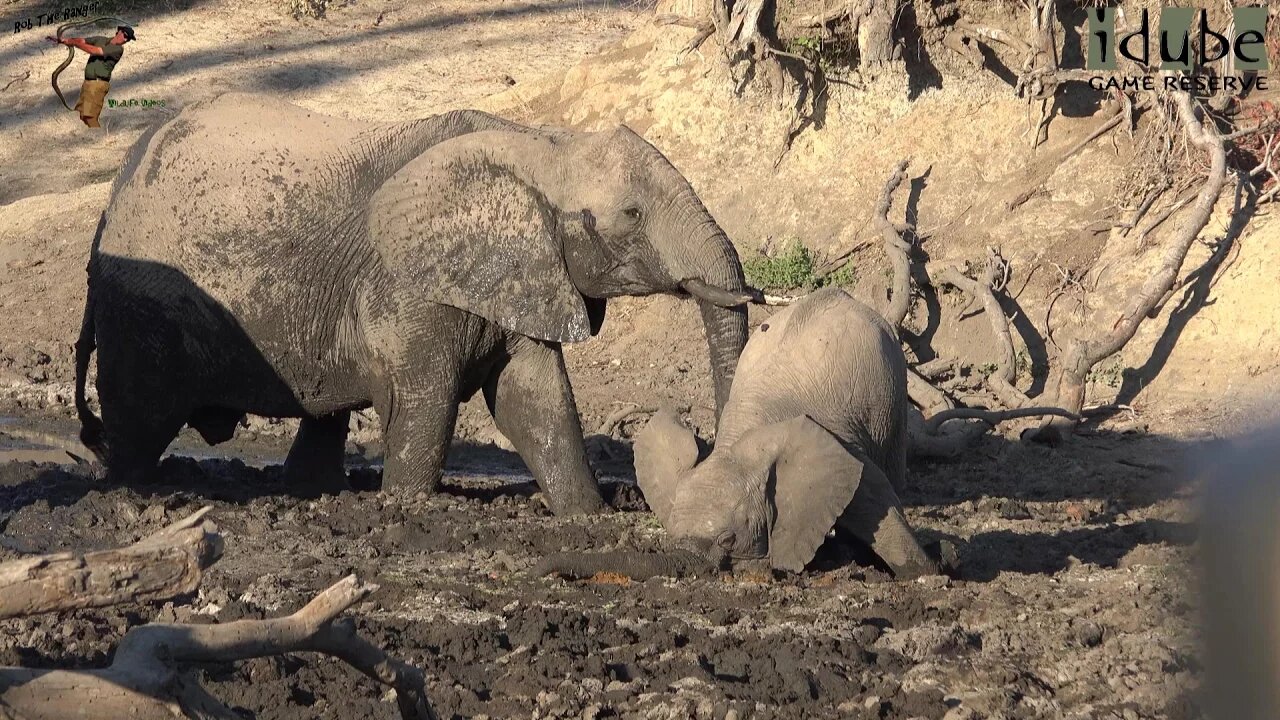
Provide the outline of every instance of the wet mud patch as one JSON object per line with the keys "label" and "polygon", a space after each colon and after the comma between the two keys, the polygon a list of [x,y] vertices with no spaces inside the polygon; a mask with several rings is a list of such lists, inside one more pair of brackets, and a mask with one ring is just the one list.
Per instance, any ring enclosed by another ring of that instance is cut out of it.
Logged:
{"label": "wet mud patch", "polygon": [[[604,491],[618,512],[587,518],[556,518],[543,505],[535,485],[513,473],[487,474],[484,454],[460,449],[443,492],[406,499],[372,490],[324,496],[287,486],[278,466],[253,467],[237,460],[165,459],[154,486],[109,486],[82,466],[16,462],[0,463],[0,557],[126,544],[208,503],[226,539],[226,552],[194,595],[161,605],[135,605],[0,622],[0,663],[48,667],[102,667],[127,629],[148,621],[215,622],[286,615],[335,580],[351,571],[382,588],[351,613],[361,633],[426,670],[433,701],[445,717],[865,718],[1092,717],[1192,717],[1198,672],[1189,629],[1194,619],[1183,487],[1173,477],[1111,461],[1169,452],[1169,446],[1116,438],[1069,446],[1051,454],[1014,445],[992,445],[963,462],[914,467],[907,512],[923,536],[954,539],[960,549],[961,575],[901,583],[833,546],[804,574],[745,572],[704,579],[627,582],[605,576],[578,582],[530,577],[528,570],[545,554],[565,550],[661,547],[664,534],[630,482],[606,481]],[[395,704],[381,689],[335,661],[309,654],[199,667],[209,689],[249,718],[395,718]],[[1044,492],[1035,478],[1055,472],[1075,483]],[[375,469],[354,472],[376,487]]]}

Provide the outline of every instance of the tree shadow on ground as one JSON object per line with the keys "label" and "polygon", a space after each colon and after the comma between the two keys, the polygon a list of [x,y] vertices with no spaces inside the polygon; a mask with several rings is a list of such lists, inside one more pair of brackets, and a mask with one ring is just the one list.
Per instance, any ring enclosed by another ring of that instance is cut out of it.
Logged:
{"label": "tree shadow on ground", "polygon": [[1230,223],[1216,250],[1204,264],[1192,271],[1184,281],[1190,279],[1175,307],[1170,313],[1168,322],[1154,346],[1148,359],[1139,368],[1126,368],[1122,374],[1122,384],[1117,394],[1115,405],[1130,404],[1163,370],[1186,327],[1200,310],[1213,303],[1210,293],[1218,278],[1219,270],[1230,254],[1245,228],[1256,212],[1256,193],[1244,190],[1249,184],[1242,182],[1234,204]]}
{"label": "tree shadow on ground", "polygon": [[[121,70],[120,85],[138,85],[153,81],[214,74],[225,66],[255,59],[270,60],[281,67],[259,78],[256,85],[241,89],[279,90],[337,82],[361,72],[366,68],[326,65],[323,73],[308,72],[304,81],[295,83],[290,57],[322,46],[340,49],[355,46],[374,34],[384,43],[412,43],[422,31],[447,29],[480,20],[549,15],[608,7],[611,0],[580,0],[573,5],[528,3],[515,6],[483,7],[471,11],[442,13],[407,23],[334,37],[299,34],[300,40],[264,46],[260,37],[251,37],[221,46],[215,56],[202,49],[168,53],[166,63],[141,72],[129,73]],[[51,91],[39,105],[9,120],[4,125],[11,131],[64,110]],[[10,65],[31,52],[33,44],[21,44],[0,54],[0,65]],[[42,38],[50,32],[43,32],[31,41],[43,49],[50,44]],[[63,73],[63,84],[75,78],[72,71],[78,64]],[[145,11],[139,11],[138,24],[147,17]],[[72,91],[68,93],[68,102],[75,102]],[[554,30],[547,30],[547,37],[554,37]],[[513,36],[510,43],[526,38]],[[79,56],[75,63],[82,63],[85,59]],[[10,202],[19,198],[6,198]]]}

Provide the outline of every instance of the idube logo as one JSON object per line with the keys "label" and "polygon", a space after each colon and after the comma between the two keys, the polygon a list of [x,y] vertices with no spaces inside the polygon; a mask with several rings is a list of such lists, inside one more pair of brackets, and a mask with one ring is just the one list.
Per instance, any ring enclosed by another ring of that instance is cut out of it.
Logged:
{"label": "idube logo", "polygon": [[[1138,29],[1116,37],[1116,7],[1105,7],[1089,11],[1088,46],[1086,70],[1115,71],[1121,58],[1130,60],[1147,70],[1149,74],[1124,76],[1097,75],[1089,83],[1097,89],[1155,89],[1158,82],[1168,89],[1204,91],[1266,89],[1266,77],[1259,73],[1270,69],[1265,33],[1268,14],[1267,7],[1233,7],[1230,28],[1212,28],[1206,10],[1189,7],[1165,7],[1160,10],[1158,28],[1153,28],[1150,13],[1142,9]],[[1211,75],[1196,73],[1196,69],[1229,58],[1231,74]],[[1149,73],[1157,71],[1169,73],[1159,79]]]}

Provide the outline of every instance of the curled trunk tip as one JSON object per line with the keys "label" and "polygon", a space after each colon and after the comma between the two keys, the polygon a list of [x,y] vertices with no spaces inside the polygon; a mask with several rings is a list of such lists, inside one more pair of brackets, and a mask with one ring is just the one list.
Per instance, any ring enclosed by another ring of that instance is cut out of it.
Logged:
{"label": "curled trunk tip", "polygon": [[718,569],[718,565],[706,557],[687,550],[679,550],[671,552],[649,553],[618,551],[598,553],[568,552],[553,554],[542,559],[532,570],[532,574],[537,577],[556,575],[576,579],[589,578],[601,572],[612,573],[641,581],[657,576],[666,576],[678,578],[708,574]]}

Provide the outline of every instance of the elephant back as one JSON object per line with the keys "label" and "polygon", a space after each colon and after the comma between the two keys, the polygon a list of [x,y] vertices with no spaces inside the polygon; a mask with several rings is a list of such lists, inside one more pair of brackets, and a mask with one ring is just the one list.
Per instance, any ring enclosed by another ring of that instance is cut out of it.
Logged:
{"label": "elephant back", "polygon": [[350,121],[323,116],[279,101],[234,92],[189,107],[150,136],[117,178],[100,247],[101,252],[183,268],[195,280],[214,274],[221,278],[229,268],[257,265],[263,257],[282,253],[305,232],[333,226],[353,209],[333,202],[333,190],[357,184],[355,177],[343,177],[342,157],[370,127]]}
{"label": "elephant back", "polygon": [[829,288],[812,293],[769,318],[757,328],[744,350],[717,437],[717,445],[730,444],[754,427],[806,414],[836,436],[844,444],[862,449],[897,484],[900,475],[905,441],[906,360],[891,329],[879,314],[838,288]]}
{"label": "elephant back", "polygon": [[139,142],[131,152],[114,186],[103,232],[90,266],[100,299],[123,294],[171,306],[186,302],[232,319],[255,344],[287,356],[294,347],[314,343],[333,344],[331,335],[344,308],[353,307],[362,271],[376,266],[364,235],[368,200],[386,179],[435,140],[440,122],[433,118],[397,124],[369,124],[324,115],[267,97],[231,92],[191,106]]}

